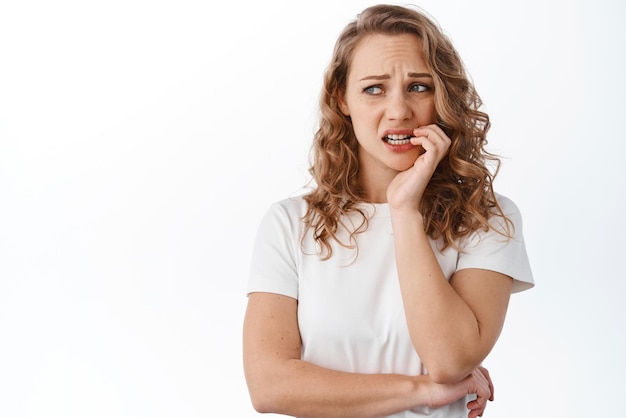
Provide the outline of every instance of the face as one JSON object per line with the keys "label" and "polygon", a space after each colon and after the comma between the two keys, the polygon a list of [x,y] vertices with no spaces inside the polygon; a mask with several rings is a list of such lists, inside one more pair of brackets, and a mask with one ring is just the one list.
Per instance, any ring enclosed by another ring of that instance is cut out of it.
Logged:
{"label": "face", "polygon": [[416,36],[408,34],[396,35],[373,34],[366,37],[357,44],[349,68],[346,90],[339,101],[342,112],[351,118],[354,130],[359,146],[359,157],[360,171],[366,175],[378,178],[393,178],[399,172],[410,168],[422,151],[421,147],[412,146],[407,138],[412,135],[413,129],[436,122],[436,113],[434,101],[434,85],[430,70],[423,57],[420,41]]}

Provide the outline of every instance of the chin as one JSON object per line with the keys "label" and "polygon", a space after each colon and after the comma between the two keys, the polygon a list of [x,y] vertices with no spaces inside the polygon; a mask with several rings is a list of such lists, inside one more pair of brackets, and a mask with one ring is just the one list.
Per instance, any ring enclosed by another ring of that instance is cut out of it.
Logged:
{"label": "chin", "polygon": [[405,158],[396,161],[390,162],[389,167],[396,171],[400,172],[405,171],[411,168],[414,164],[417,157],[417,156],[409,158]]}
{"label": "chin", "polygon": [[408,164],[404,165],[394,164],[389,167],[395,171],[400,172],[401,172],[405,171],[411,168],[413,164]]}

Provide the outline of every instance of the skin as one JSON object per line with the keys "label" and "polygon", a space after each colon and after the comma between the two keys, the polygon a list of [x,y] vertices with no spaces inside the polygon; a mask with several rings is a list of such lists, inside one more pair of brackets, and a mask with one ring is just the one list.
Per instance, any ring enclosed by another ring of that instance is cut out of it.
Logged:
{"label": "skin", "polygon": [[[367,200],[378,203],[387,202],[387,189],[392,180],[401,172],[409,169],[423,152],[422,139],[433,130],[441,131],[434,123],[436,114],[432,76],[422,54],[418,39],[411,35],[388,36],[384,35],[371,35],[361,41],[355,51],[349,73],[346,91],[340,99],[340,107],[345,116],[350,116],[359,145],[359,169],[360,181],[365,190]],[[413,134],[412,149],[404,152],[390,151],[387,145],[382,139],[388,131]],[[439,161],[432,161],[435,166]]]}
{"label": "skin", "polygon": [[[494,346],[503,326],[513,279],[496,272],[476,269],[466,269],[456,272],[449,283],[440,268],[425,231],[420,206],[422,195],[436,167],[447,153],[451,143],[450,138],[433,122],[436,118],[433,89],[428,76],[416,78],[411,74],[429,74],[430,70],[423,57],[419,39],[411,35],[388,36],[384,35],[372,35],[367,40],[367,47],[357,49],[354,57],[345,95],[342,100],[342,111],[352,118],[359,145],[360,180],[372,200],[387,201],[390,206],[396,253],[396,261],[407,321],[414,346],[435,381],[442,383],[454,383],[465,377],[481,363]],[[386,132],[412,130],[414,135],[411,139],[414,148],[399,152],[392,149],[382,140]],[[372,85],[371,74],[376,75],[376,84]]]}
{"label": "skin", "polygon": [[[301,360],[301,342],[297,319],[297,301],[289,297],[266,293],[253,293],[249,297],[243,333],[244,369],[253,404],[258,411],[305,417],[380,417],[423,405],[434,407],[452,402],[470,393],[477,393],[477,400],[468,404],[470,418],[482,416],[488,399],[493,399],[493,388],[487,370],[479,366],[497,340],[503,324],[513,279],[498,273],[475,269],[460,270],[448,283],[441,270],[425,233],[419,205],[425,188],[437,165],[448,151],[450,140],[434,122],[436,118],[432,80],[417,37],[410,35],[370,35],[357,44],[351,64],[345,93],[339,99],[342,112],[351,118],[359,145],[360,180],[368,202],[389,202],[396,249],[396,261],[406,317],[414,347],[429,371],[429,375],[415,376],[347,373],[326,369]],[[389,133],[411,133],[410,144],[391,146],[382,139]]]}

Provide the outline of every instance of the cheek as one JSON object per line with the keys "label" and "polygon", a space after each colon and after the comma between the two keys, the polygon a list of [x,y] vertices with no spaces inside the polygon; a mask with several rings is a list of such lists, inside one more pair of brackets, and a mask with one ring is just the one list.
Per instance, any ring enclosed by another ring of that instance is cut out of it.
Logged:
{"label": "cheek", "polygon": [[354,121],[362,125],[371,125],[376,118],[376,113],[375,109],[370,106],[362,101],[356,100],[350,108],[350,115]]}
{"label": "cheek", "polygon": [[437,112],[435,104],[434,99],[423,109],[422,113],[423,117],[428,120],[428,123],[435,123],[437,120]]}

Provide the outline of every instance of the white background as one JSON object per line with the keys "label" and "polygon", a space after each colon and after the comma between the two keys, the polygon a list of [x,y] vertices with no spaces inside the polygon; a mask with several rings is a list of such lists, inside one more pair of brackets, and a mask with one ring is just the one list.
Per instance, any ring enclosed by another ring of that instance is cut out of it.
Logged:
{"label": "white background", "polygon": [[[270,203],[294,193],[307,182],[307,160],[321,78],[336,37],[345,24],[371,2],[324,0],[304,2],[242,0],[237,2],[116,0],[107,2],[65,1],[3,1],[0,5],[0,417],[38,417],[254,417],[242,375],[240,338],[251,244],[257,224]],[[487,362],[496,385],[496,401],[489,406],[486,417],[560,417],[619,416],[626,363],[623,256],[626,231],[622,195],[626,187],[624,111],[626,92],[624,52],[626,7],[620,1],[423,1],[418,4],[435,17],[457,46],[493,120],[489,149],[506,158],[496,188],[516,201],[524,215],[527,244],[537,283],[536,289],[513,296],[503,335]]]}

